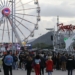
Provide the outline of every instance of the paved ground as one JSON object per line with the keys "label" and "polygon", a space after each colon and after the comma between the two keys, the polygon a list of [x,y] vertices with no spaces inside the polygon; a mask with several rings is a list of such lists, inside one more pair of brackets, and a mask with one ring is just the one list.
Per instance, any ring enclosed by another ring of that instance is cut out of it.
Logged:
{"label": "paved ground", "polygon": [[[24,70],[14,70],[13,73],[13,75],[26,75],[26,71]],[[65,72],[61,71],[57,71],[55,70],[52,75],[67,75],[67,71],[63,71]],[[0,72],[0,75],[4,75],[3,72]],[[35,73],[33,71],[31,75],[35,75]],[[75,71],[74,69],[73,75],[75,75]],[[48,75],[46,72],[45,75]]]}

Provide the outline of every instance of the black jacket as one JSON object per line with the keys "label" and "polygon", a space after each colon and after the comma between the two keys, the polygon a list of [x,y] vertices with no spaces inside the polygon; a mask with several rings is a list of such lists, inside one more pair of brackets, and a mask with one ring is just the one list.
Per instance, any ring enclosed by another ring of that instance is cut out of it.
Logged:
{"label": "black jacket", "polygon": [[45,68],[46,64],[45,65],[45,60],[42,56],[41,58],[40,67],[43,68]]}
{"label": "black jacket", "polygon": [[32,60],[27,60],[26,63],[26,69],[29,70],[27,69],[32,69]]}
{"label": "black jacket", "polygon": [[74,62],[72,58],[69,58],[67,61],[66,66],[67,70],[73,70],[74,68]]}

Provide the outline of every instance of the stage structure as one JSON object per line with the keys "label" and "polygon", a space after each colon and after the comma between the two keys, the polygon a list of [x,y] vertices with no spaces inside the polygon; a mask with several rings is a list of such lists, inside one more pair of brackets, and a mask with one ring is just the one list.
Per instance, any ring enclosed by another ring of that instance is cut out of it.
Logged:
{"label": "stage structure", "polygon": [[68,37],[64,37],[65,48],[63,49],[62,50],[65,51],[74,51],[73,47],[73,43],[75,38],[74,30],[75,32],[75,25],[69,24],[71,25],[64,25],[62,22],[61,24],[57,24],[57,30],[54,35],[54,42],[53,40],[54,44],[54,48],[58,50],[61,50],[60,48],[58,47],[61,45],[57,45],[58,41],[59,38],[60,40],[61,36],[60,34],[65,35]]}

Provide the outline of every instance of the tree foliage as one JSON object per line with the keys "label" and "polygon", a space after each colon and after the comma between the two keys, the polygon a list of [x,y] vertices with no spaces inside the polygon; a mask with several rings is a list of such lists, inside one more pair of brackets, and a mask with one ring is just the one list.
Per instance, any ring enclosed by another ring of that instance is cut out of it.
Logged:
{"label": "tree foliage", "polygon": [[33,48],[37,48],[44,49],[53,49],[53,46],[52,45],[48,45],[44,43],[38,43],[34,45],[33,44]]}

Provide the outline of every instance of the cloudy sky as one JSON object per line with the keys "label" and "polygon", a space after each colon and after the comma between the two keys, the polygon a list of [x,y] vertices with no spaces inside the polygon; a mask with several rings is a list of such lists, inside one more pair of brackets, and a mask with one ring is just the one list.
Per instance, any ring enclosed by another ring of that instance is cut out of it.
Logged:
{"label": "cloudy sky", "polygon": [[55,27],[56,29],[57,17],[58,14],[59,18],[59,23],[64,23],[66,25],[67,24],[71,24],[75,25],[75,0],[39,0],[39,2],[41,9],[41,20],[39,24],[39,30],[37,31],[35,31],[35,37],[41,36],[39,34],[43,35],[44,34],[48,32],[46,29],[46,28],[50,28]]}
{"label": "cloudy sky", "polygon": [[[68,24],[72,24],[75,25],[75,17],[74,19],[75,15],[75,0],[39,0],[39,4],[41,9],[40,17],[41,15],[41,21],[39,23],[39,29],[33,33],[35,33],[35,34],[34,38],[36,38],[48,32],[46,29],[47,28],[54,28],[54,26],[56,30],[57,26],[56,27],[57,20],[57,16],[59,16],[59,23],[64,23],[64,25]],[[27,1],[27,2],[31,0],[22,0],[20,1],[23,1],[25,3]],[[31,5],[26,6],[28,7]],[[1,0],[3,1],[5,0]],[[29,13],[31,13],[30,11]],[[31,37],[30,39],[32,39]]]}

